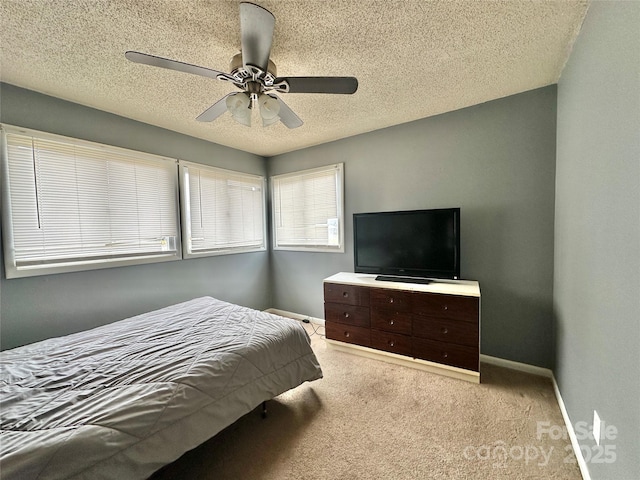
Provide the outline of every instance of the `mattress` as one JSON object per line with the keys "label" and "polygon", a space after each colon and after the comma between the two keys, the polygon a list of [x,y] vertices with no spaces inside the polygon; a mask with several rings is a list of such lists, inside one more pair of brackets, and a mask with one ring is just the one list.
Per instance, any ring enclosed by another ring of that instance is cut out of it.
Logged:
{"label": "mattress", "polygon": [[217,433],[265,401],[305,382],[321,378],[322,371],[312,350],[307,333],[299,322],[207,297],[203,297],[90,330],[1,352],[0,369],[0,469],[3,479],[143,479]]}

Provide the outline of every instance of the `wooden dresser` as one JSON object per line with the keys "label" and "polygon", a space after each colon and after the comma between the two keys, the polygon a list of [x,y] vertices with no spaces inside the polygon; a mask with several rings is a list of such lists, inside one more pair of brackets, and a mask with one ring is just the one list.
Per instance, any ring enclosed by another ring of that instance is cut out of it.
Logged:
{"label": "wooden dresser", "polygon": [[478,282],[446,280],[438,281],[428,284],[406,283],[375,280],[376,275],[347,273],[342,272],[324,280],[325,322],[327,342],[333,347],[350,352],[410,366],[478,383],[480,379],[480,292]]}

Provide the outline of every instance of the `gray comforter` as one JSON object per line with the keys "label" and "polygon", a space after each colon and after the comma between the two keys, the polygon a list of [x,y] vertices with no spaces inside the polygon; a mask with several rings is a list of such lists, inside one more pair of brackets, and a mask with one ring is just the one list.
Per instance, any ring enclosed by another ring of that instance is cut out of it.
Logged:
{"label": "gray comforter", "polygon": [[0,420],[0,470],[4,480],[83,478],[128,479],[143,478],[214,435],[263,402],[304,382],[322,378],[322,373],[304,328],[296,321],[209,298],[203,297],[87,331],[2,352],[0,378],[1,407]]}

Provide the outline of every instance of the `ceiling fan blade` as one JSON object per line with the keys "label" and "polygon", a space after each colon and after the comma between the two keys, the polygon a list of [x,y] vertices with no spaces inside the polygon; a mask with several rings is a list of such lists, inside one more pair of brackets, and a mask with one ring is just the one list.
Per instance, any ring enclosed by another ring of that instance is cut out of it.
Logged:
{"label": "ceiling fan blade", "polygon": [[216,119],[223,114],[227,112],[227,106],[226,102],[227,98],[236,94],[237,93],[230,93],[219,100],[207,109],[196,118],[197,121],[202,122],[210,122]]}
{"label": "ceiling fan blade", "polygon": [[240,8],[241,46],[243,62],[244,67],[250,71],[250,66],[257,67],[262,71],[253,73],[266,73],[268,65],[272,42],[275,23],[275,17],[267,10],[257,5],[251,3],[241,2]]}
{"label": "ceiling fan blade", "polygon": [[279,104],[280,108],[278,114],[282,123],[287,127],[291,129],[299,127],[303,125],[303,121],[288,107],[284,101],[275,95],[271,94],[267,94],[268,96],[277,100]]}
{"label": "ceiling fan blade", "polygon": [[241,83],[238,79],[229,74],[211,69],[190,64],[143,53],[134,51],[127,51],[124,56],[132,62],[149,65],[181,72],[193,74],[216,79],[227,80],[237,84]]}
{"label": "ceiling fan blade", "polygon": [[358,87],[358,80],[354,77],[281,77],[275,79],[273,86],[275,90],[285,93],[314,93],[337,94],[352,94],[356,92]]}

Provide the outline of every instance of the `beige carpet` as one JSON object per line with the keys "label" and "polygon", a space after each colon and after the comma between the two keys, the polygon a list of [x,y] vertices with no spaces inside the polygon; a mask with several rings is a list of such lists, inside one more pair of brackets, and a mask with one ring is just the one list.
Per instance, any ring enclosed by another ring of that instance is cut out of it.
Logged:
{"label": "beige carpet", "polygon": [[185,479],[219,480],[224,479],[279,480],[329,479],[582,479],[567,437],[554,440],[542,430],[553,427],[556,434],[564,423],[549,379],[483,364],[480,385],[335,351],[327,347],[322,336],[323,330],[316,328],[311,342],[324,371],[324,379],[303,385],[268,402],[268,417],[263,420],[258,409],[244,417],[221,433],[155,474],[152,480]]}

